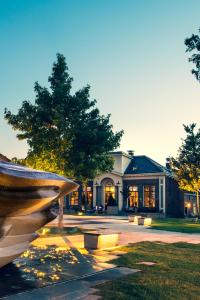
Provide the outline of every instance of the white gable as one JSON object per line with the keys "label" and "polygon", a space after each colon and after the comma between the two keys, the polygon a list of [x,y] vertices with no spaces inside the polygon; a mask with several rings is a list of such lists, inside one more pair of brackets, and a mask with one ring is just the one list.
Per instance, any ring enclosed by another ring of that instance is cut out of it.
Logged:
{"label": "white gable", "polygon": [[131,160],[131,157],[128,155],[122,152],[115,152],[117,153],[112,153],[113,159],[114,157],[114,163],[113,170],[114,174],[115,172],[117,173],[124,174],[125,171]]}

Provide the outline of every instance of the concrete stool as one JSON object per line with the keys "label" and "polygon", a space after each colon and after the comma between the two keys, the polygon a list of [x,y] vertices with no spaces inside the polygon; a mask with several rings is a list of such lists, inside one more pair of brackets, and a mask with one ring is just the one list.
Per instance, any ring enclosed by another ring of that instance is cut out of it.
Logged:
{"label": "concrete stool", "polygon": [[119,234],[118,232],[108,231],[89,231],[84,233],[84,248],[89,249],[105,249],[114,247],[118,245],[119,238]]}
{"label": "concrete stool", "polygon": [[128,218],[129,222],[132,222],[137,223],[139,218],[141,218],[141,216],[129,215]]}
{"label": "concrete stool", "polygon": [[152,221],[152,219],[150,218],[140,218],[136,221],[138,221],[138,225],[151,225]]}

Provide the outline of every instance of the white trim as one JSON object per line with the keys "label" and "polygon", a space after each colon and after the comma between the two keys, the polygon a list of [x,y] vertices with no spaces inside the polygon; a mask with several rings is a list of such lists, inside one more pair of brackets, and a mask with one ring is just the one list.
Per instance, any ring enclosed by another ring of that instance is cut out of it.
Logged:
{"label": "white trim", "polygon": [[122,211],[123,205],[123,196],[121,192],[123,188],[123,185],[118,185],[118,211]]}
{"label": "white trim", "polygon": [[119,172],[112,170],[114,171],[112,171],[110,173],[121,177],[125,174],[120,172]]}
{"label": "white trim", "polygon": [[129,181],[134,180],[143,180],[141,179],[146,180],[148,179],[153,180],[151,179],[155,180],[158,180],[159,178],[159,176],[144,176],[142,177],[123,177],[123,180]]}
{"label": "white trim", "polygon": [[123,179],[128,179],[132,178],[131,179],[148,177],[148,178],[152,177],[152,178],[156,177],[157,179],[159,176],[163,176],[167,175],[163,172],[159,173],[152,173],[136,174],[125,174],[123,177]]}
{"label": "white trim", "polygon": [[93,207],[97,206],[96,205],[97,195],[97,185],[94,185],[93,183]]}
{"label": "white trim", "polygon": [[[164,210],[164,194],[165,194],[164,189],[164,178],[166,177],[159,177],[159,210],[162,210],[160,209]],[[162,205],[161,206],[161,201],[162,203],[163,201]],[[163,182],[161,182],[162,180]],[[161,194],[163,193],[163,195]],[[161,188],[162,186],[162,189]],[[161,192],[162,190],[162,193]],[[162,201],[161,200],[162,198]]]}
{"label": "white trim", "polygon": [[166,212],[166,176],[164,176],[163,181],[163,211],[165,215]]}

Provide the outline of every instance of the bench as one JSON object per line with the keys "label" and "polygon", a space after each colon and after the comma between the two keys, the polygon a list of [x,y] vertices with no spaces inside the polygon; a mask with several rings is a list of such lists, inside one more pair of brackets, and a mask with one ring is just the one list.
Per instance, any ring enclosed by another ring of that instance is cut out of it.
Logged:
{"label": "bench", "polygon": [[119,237],[119,232],[109,231],[102,230],[99,230],[95,231],[88,231],[84,233],[84,248],[89,249],[97,250],[98,249],[105,249],[114,247],[118,245]]}
{"label": "bench", "polygon": [[141,218],[141,216],[133,215],[129,215],[128,218],[129,222],[132,222],[137,224],[139,218]]}
{"label": "bench", "polygon": [[150,218],[146,218],[140,217],[142,218],[138,218],[138,225],[149,225],[147,226],[151,225],[152,221],[152,219]]}
{"label": "bench", "polygon": [[152,218],[145,217],[133,215],[129,215],[128,218],[129,222],[132,223],[133,223],[137,225],[151,225],[152,221]]}

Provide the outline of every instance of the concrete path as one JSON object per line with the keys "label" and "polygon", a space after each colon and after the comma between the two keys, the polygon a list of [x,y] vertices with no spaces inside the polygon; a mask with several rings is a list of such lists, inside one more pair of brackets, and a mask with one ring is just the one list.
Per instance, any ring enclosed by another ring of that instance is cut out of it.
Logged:
{"label": "concrete path", "polygon": [[[120,245],[126,245],[130,243],[133,243],[145,241],[159,241],[168,243],[181,242],[186,242],[195,244],[200,243],[200,234],[191,234],[175,232],[156,230],[150,228],[146,226],[140,226],[129,223],[127,217],[123,217],[115,216],[111,217],[107,216],[82,216],[64,215],[64,225],[67,227],[71,227],[76,226],[82,229],[104,229],[115,230],[121,232],[120,241]],[[80,236],[74,236],[68,238],[80,248],[83,248],[83,238],[80,234]],[[56,220],[50,224],[56,224]]]}
{"label": "concrete path", "polygon": [[20,293],[2,298],[2,299],[13,300],[54,300],[52,299],[59,300],[96,300],[101,298],[93,294],[98,291],[92,287],[110,280],[117,279],[127,275],[134,274],[140,270],[135,269],[131,269],[123,267],[117,267],[111,269],[95,273],[88,276],[84,276],[81,278],[75,280],[54,284],[41,288],[35,289],[31,291]]}
{"label": "concrete path", "polygon": [[[72,280],[50,285],[45,287],[27,291],[20,294],[9,296],[3,299],[13,300],[18,299],[24,300],[39,299],[45,300],[48,299],[55,299],[62,300],[66,299],[75,300],[97,300],[100,298],[94,295],[96,288],[94,289],[93,287],[103,282],[139,271],[126,268],[119,268],[109,263],[109,261],[124,253],[120,251],[115,250],[111,252],[107,251],[88,252],[84,247],[83,239],[83,235],[69,235],[67,236],[47,237],[36,240],[33,244],[37,245],[53,245],[70,248],[73,254],[79,262],[80,264],[71,266],[69,271],[71,275]],[[155,230],[145,226],[139,226],[129,223],[127,217],[91,216],[80,216],[64,215],[64,225],[67,227],[73,227],[75,226],[84,229],[96,229],[115,230],[121,233],[119,242],[119,246],[127,245],[131,243],[146,241],[157,241],[169,243],[179,242],[200,243],[200,234],[187,234],[174,232]],[[55,221],[50,225],[55,225],[57,221]]]}

